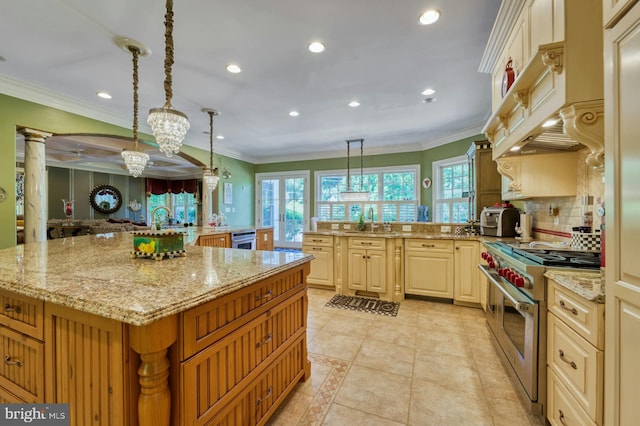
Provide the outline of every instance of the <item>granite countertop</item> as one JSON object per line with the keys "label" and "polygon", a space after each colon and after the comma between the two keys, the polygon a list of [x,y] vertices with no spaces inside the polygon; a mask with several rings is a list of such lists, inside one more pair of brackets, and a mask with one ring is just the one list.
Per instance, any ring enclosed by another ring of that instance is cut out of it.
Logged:
{"label": "granite countertop", "polygon": [[[161,318],[181,312],[313,259],[313,256],[304,254],[191,246],[185,245],[187,256],[159,261],[143,258],[131,259],[132,235],[126,232],[55,239],[39,243],[30,243],[0,250],[0,288],[9,291],[135,325],[145,325]],[[194,228],[191,235],[197,235],[198,230]]]}
{"label": "granite countertop", "polygon": [[604,282],[600,272],[582,271],[549,270],[545,272],[544,276],[555,281],[564,287],[590,301],[598,303],[604,303],[605,299],[605,291]]}
{"label": "granite countertop", "polygon": [[432,233],[410,232],[373,232],[349,230],[338,230],[326,231],[322,230],[320,231],[305,231],[303,235],[320,235],[329,236],[352,237],[365,237],[369,238],[373,237],[390,238],[410,238],[433,239],[467,240],[472,241],[488,241],[492,242],[498,240],[504,240],[504,238],[490,237],[479,235],[458,235],[451,233]]}

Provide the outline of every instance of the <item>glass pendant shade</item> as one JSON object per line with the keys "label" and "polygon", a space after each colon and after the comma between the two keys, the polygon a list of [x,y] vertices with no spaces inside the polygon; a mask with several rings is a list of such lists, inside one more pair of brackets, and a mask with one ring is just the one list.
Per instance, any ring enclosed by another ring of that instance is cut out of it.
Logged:
{"label": "glass pendant shade", "polygon": [[139,177],[142,173],[147,163],[150,158],[148,154],[135,150],[124,150],[121,154],[125,162],[127,168],[130,174],[134,177]]}
{"label": "glass pendant shade", "polygon": [[175,153],[179,152],[186,134],[190,127],[190,124],[186,115],[169,107],[166,106],[162,108],[155,108],[150,110],[147,121],[151,128],[154,135],[160,151],[164,153],[167,157],[171,157]]}
{"label": "glass pendant shade", "polygon": [[348,190],[340,193],[340,200],[343,201],[348,202],[369,201],[370,197],[370,193],[363,191],[356,191]]}
{"label": "glass pendant shade", "polygon": [[203,180],[209,191],[214,191],[217,186],[219,181],[219,177],[216,175],[214,173],[211,169],[206,169],[203,174]]}

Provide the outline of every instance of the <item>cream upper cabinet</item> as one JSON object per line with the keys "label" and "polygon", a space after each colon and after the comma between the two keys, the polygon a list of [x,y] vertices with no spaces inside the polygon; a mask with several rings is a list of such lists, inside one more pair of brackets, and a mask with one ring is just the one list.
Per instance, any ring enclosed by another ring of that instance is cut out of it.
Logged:
{"label": "cream upper cabinet", "polygon": [[[640,3],[636,3],[611,29],[605,31],[605,124],[606,150],[605,181],[606,211],[606,272],[605,387],[605,424],[609,426],[637,424],[640,417],[640,405],[637,400],[640,393],[640,364],[637,359],[640,352],[640,263],[637,256],[640,237],[640,225],[638,209],[640,202],[640,194],[637,189],[640,176],[639,158],[640,112],[638,100],[640,87]],[[609,2],[604,6],[619,4],[619,10],[631,1]]]}
{"label": "cream upper cabinet", "polygon": [[315,287],[331,289],[335,289],[334,274],[334,237],[326,235],[304,235],[303,240],[302,251],[306,254],[311,254],[316,258],[310,262],[310,272],[307,278],[307,282],[310,287]]}
{"label": "cream upper cabinet", "polygon": [[[603,167],[603,127],[602,2],[598,0],[526,0],[522,2],[510,2],[504,1],[482,60],[481,71],[490,73],[493,111],[483,130],[492,145],[494,159],[510,154],[512,148],[535,147],[541,140],[543,145],[556,147],[558,139],[585,145],[592,151],[586,161],[591,165]],[[506,67],[510,60],[516,78],[507,90]],[[564,123],[554,128],[542,128],[543,123],[552,118],[562,119]]]}
{"label": "cream upper cabinet", "polygon": [[480,257],[480,243],[477,241],[455,241],[454,264],[454,302],[460,304],[466,304],[479,305],[481,294],[480,283],[480,277],[481,273],[477,267]]}
{"label": "cream upper cabinet", "polygon": [[603,0],[603,21],[605,28],[612,28],[619,20],[638,0]]}
{"label": "cream upper cabinet", "polygon": [[504,200],[514,200],[541,197],[552,197],[573,196],[577,195],[577,173],[578,163],[576,151],[533,155],[526,155],[515,157],[505,157],[497,159],[498,169],[503,174],[503,181],[502,196]]}
{"label": "cream upper cabinet", "polygon": [[453,299],[454,278],[453,240],[405,239],[405,293],[410,294]]}

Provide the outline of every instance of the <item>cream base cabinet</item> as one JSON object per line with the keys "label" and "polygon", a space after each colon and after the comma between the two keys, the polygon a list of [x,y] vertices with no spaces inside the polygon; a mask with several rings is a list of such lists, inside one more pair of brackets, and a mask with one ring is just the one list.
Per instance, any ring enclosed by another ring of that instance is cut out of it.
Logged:
{"label": "cream base cabinet", "polygon": [[[604,423],[608,426],[637,424],[640,417],[640,405],[637,400],[640,393],[640,365],[638,361],[640,352],[640,263],[637,256],[640,236],[640,225],[637,207],[640,203],[640,195],[637,190],[640,173],[638,162],[640,155],[638,108],[638,96],[640,86],[640,3],[636,3],[613,27],[606,25],[605,36],[605,141],[606,249],[606,297],[605,418]],[[632,1],[608,0],[605,4],[606,19],[623,11]]]}
{"label": "cream base cabinet", "polygon": [[453,240],[405,239],[405,293],[408,294],[453,299],[454,276]]}
{"label": "cream base cabinet", "polygon": [[333,236],[304,235],[302,250],[305,254],[311,254],[316,258],[311,261],[310,273],[307,278],[308,286],[313,287],[331,289],[335,289],[334,272],[334,261]]}
{"label": "cream base cabinet", "polygon": [[454,266],[454,303],[477,306],[481,303],[480,272],[477,266],[480,259],[480,246],[478,241],[455,241]]}
{"label": "cream base cabinet", "polygon": [[386,238],[350,237],[348,242],[347,263],[348,282],[347,286],[350,291],[372,292],[382,294],[387,293],[387,279]]}

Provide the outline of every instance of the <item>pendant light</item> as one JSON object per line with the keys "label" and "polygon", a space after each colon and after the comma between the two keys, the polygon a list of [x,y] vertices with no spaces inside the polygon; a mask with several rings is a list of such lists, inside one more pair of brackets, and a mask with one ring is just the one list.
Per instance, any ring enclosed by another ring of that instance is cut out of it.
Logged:
{"label": "pendant light", "polygon": [[217,186],[219,181],[219,177],[216,170],[213,165],[213,117],[220,114],[215,110],[206,108],[201,111],[208,113],[209,117],[209,128],[210,126],[209,135],[209,147],[210,149],[209,166],[203,173],[203,180],[207,187],[209,191],[213,191]]}
{"label": "pendant light", "polygon": [[172,80],[171,69],[174,62],[173,55],[174,51],[173,38],[172,34],[173,30],[173,0],[166,0],[165,28],[165,59],[164,63],[165,77],[164,85],[165,93],[165,105],[161,108],[154,108],[149,111],[149,115],[147,121],[151,128],[161,151],[168,157],[179,152],[186,134],[190,127],[190,124],[186,115],[179,111],[175,110],[171,104],[172,96]]}
{"label": "pendant light", "polygon": [[134,150],[123,150],[121,154],[124,160],[129,173],[134,177],[139,177],[142,173],[150,157],[148,154],[139,150],[138,141],[138,62],[139,56],[145,56],[150,52],[142,44],[130,39],[122,38],[115,41],[122,48],[132,54],[133,60],[133,132]]}
{"label": "pendant light", "polygon": [[[364,139],[356,139],[352,140],[347,140],[347,190],[340,193],[340,201],[351,202],[368,201],[370,197],[370,193],[362,190],[363,176],[363,143]],[[351,143],[356,143],[360,142],[360,186],[359,191],[356,191],[351,188],[350,169],[350,147]]]}

